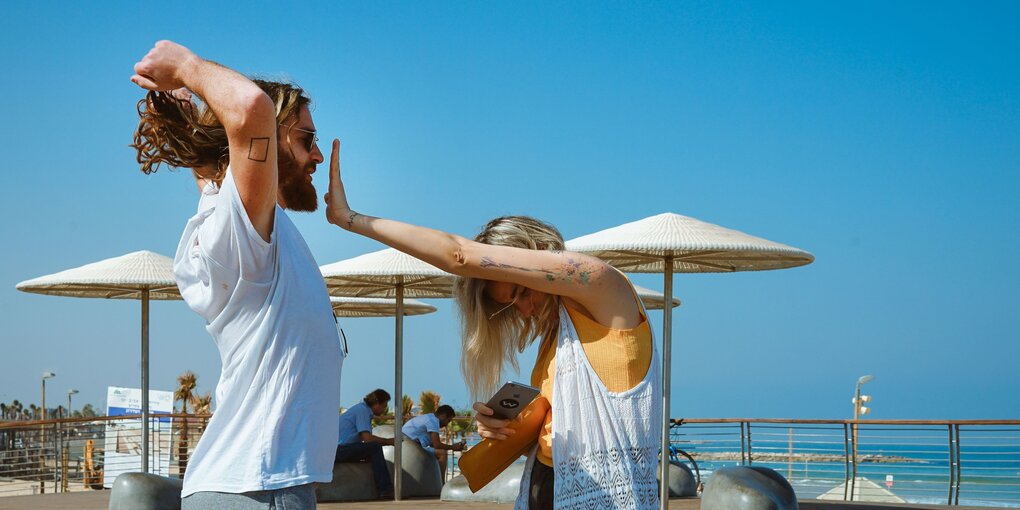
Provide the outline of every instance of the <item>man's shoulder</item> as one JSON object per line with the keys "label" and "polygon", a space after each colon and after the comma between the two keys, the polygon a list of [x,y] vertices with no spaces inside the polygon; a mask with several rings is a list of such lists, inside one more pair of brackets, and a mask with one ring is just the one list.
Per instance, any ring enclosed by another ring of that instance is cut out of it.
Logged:
{"label": "man's shoulder", "polygon": [[370,418],[374,416],[374,414],[369,406],[360,403],[354,411],[358,414],[359,417],[366,417],[366,416]]}

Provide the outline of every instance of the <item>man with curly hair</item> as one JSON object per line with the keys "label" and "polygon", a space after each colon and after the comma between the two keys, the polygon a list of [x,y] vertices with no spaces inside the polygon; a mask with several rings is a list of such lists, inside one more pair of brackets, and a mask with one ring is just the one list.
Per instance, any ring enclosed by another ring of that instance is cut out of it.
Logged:
{"label": "man with curly hair", "polygon": [[[232,70],[202,58],[175,42],[159,41],[135,67],[131,81],[150,92],[139,104],[140,121],[134,143],[143,172],[152,173],[162,164],[193,169],[201,192],[197,214],[188,221],[175,256],[174,270],[184,301],[203,318],[221,356],[222,372],[216,390],[217,409],[195,451],[185,475],[182,506],[185,510],[201,508],[315,508],[314,482],[330,482],[337,434],[342,353],[325,285],[312,254],[284,210],[315,211],[318,200],[311,176],[324,158],[317,145],[316,132],[303,91],[293,85],[251,80]],[[200,98],[202,103],[191,102],[191,92]]]}

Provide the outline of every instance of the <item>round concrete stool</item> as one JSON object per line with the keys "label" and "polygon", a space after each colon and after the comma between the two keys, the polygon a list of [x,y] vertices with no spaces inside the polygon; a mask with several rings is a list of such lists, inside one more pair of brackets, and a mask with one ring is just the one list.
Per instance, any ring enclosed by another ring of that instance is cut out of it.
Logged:
{"label": "round concrete stool", "polygon": [[115,479],[109,499],[109,510],[179,510],[181,506],[181,494],[184,480],[137,472],[122,473]]}
{"label": "round concrete stool", "polygon": [[703,493],[701,505],[701,510],[799,510],[796,494],[788,481],[772,469],[761,467],[729,467],[715,470]]}

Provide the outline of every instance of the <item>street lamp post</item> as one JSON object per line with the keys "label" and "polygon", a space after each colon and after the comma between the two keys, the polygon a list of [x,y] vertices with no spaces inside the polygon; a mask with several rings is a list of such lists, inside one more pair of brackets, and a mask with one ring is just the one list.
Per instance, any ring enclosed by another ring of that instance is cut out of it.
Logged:
{"label": "street lamp post", "polygon": [[[67,442],[63,441],[63,434],[67,433],[67,431],[63,431],[60,436],[61,440],[61,461],[64,467],[63,472],[61,488],[61,492],[67,492],[68,488],[67,466],[69,455],[69,438]],[[80,391],[76,389],[69,389],[67,393],[68,403],[66,410],[66,414],[65,418],[71,417],[72,401],[72,396]]]}
{"label": "street lamp post", "polygon": [[44,372],[42,375],[42,419],[47,420],[46,397],[46,385],[45,381],[56,376],[56,374],[52,372]]}
{"label": "street lamp post", "polygon": [[71,409],[72,395],[79,393],[79,390],[73,389],[69,389],[67,394],[68,400],[68,404],[66,412],[67,412],[67,417],[70,417],[72,413]]}
{"label": "street lamp post", "polygon": [[854,421],[858,420],[861,415],[869,414],[870,409],[862,404],[870,402],[872,396],[866,395],[861,396],[861,386],[866,383],[874,379],[874,375],[866,375],[859,378],[855,390],[855,395],[852,401],[854,408]]}
{"label": "street lamp post", "polygon": [[[56,374],[52,372],[44,372],[42,375],[42,416],[43,420],[47,420],[47,415],[45,393],[45,381],[56,376]],[[40,457],[44,463],[45,461],[46,437],[46,432],[44,428],[42,431],[42,453]],[[40,494],[45,493],[45,480],[40,480]]]}
{"label": "street lamp post", "polygon": [[[866,395],[861,395],[861,386],[874,379],[874,375],[865,375],[858,379],[855,389],[855,395],[852,401],[854,408],[854,413],[852,429],[853,453],[853,481],[856,481],[858,458],[858,421],[860,416],[868,414],[871,409],[863,404],[870,402],[872,396]],[[851,500],[853,499],[851,489]]]}

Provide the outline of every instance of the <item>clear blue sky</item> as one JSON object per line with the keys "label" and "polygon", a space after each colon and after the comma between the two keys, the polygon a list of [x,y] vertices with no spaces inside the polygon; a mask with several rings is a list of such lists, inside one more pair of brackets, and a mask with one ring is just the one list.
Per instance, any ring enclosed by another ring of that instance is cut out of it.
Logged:
{"label": "clear blue sky", "polygon": [[[311,92],[320,136],[344,139],[344,170],[352,204],[357,210],[471,235],[491,216],[524,212],[553,222],[570,238],[670,210],[808,250],[818,258],[811,266],[778,272],[676,276],[675,289],[685,304],[674,313],[673,416],[843,418],[852,413],[849,401],[857,377],[872,373],[873,418],[1017,418],[1020,346],[1018,339],[1020,134],[1020,6],[1015,3],[878,2],[443,3],[249,3],[232,7],[203,3],[152,4],[48,2],[41,6],[6,3],[0,10],[0,91],[7,119],[0,126],[5,251],[0,269],[1,401],[38,402],[41,371],[59,374],[47,385],[52,402],[66,402],[67,388],[80,389],[75,402],[104,407],[107,385],[138,386],[139,303],[36,296],[14,291],[22,280],[143,248],[171,256],[197,198],[188,173],[140,174],[130,147],[140,90],[128,81],[133,65],[158,39],[170,38],[242,72],[293,79]],[[197,371],[200,391],[212,390],[219,375],[219,357],[200,320],[179,301],[152,305],[152,388],[172,390],[177,373]],[[406,390],[434,389],[458,407],[469,403],[458,369],[460,339],[452,301],[434,301],[440,313],[406,320]],[[344,320],[353,353],[344,366],[342,398],[346,406],[374,387],[392,388],[392,319]],[[321,265],[381,248],[327,224],[321,214],[293,216]],[[661,290],[661,276],[637,275],[636,282]],[[319,171],[314,182],[323,191],[327,172]],[[535,352],[522,357],[529,370]]]}

